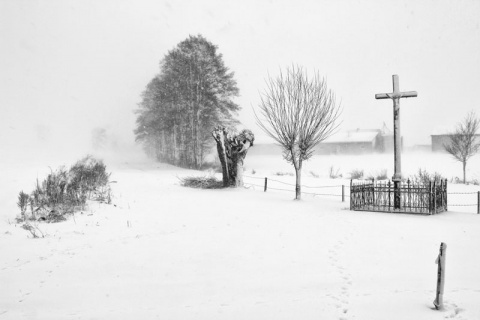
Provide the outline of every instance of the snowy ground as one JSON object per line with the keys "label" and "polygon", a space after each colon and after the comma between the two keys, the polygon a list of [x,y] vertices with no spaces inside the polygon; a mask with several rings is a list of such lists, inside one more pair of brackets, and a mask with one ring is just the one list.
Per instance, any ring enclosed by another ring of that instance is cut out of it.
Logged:
{"label": "snowy ground", "polygon": [[[73,163],[81,155],[65,155],[61,158],[37,155],[20,159],[13,156],[1,160],[0,173],[2,180],[0,218],[0,319],[306,319],[480,319],[480,218],[474,207],[454,207],[448,212],[432,216],[402,215],[348,211],[348,202],[342,203],[338,196],[304,196],[303,201],[292,201],[293,193],[271,190],[265,193],[261,187],[221,190],[198,190],[181,187],[177,178],[200,173],[151,162],[140,157],[121,161],[105,158],[112,175],[115,205],[90,204],[90,209],[58,224],[40,224],[39,228],[48,235],[42,239],[31,239],[29,233],[13,223],[18,211],[15,204],[18,191],[31,191],[36,177],[42,178],[52,168]],[[328,179],[329,166],[336,166],[345,177],[352,169],[364,169],[366,173],[391,168],[392,155],[317,157],[305,165],[305,185],[348,185],[348,179]],[[446,155],[404,155],[404,172],[411,175],[420,168],[440,172],[449,178],[461,175],[461,166]],[[293,176],[274,174],[292,172],[291,167],[278,157],[247,157],[245,175],[258,178],[266,177],[289,183],[295,181]],[[441,241],[448,244],[444,311],[432,310],[436,284],[436,259]],[[480,177],[480,162],[478,157],[471,160],[469,177]],[[480,187],[451,184],[448,190],[476,192]],[[246,182],[263,184],[260,179],[245,178]],[[457,201],[477,203],[475,197]]]}

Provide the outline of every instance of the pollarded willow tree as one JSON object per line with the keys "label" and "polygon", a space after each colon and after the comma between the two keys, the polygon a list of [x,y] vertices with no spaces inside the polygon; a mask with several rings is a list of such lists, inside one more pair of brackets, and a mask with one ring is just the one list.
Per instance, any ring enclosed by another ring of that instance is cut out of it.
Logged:
{"label": "pollarded willow tree", "polygon": [[160,73],[150,81],[142,95],[142,100],[137,111],[137,126],[135,130],[136,140],[142,143],[147,152],[161,161],[184,167],[200,168],[205,157],[213,146],[211,138],[211,132],[216,125],[233,126],[238,122],[233,117],[240,108],[232,99],[239,94],[234,75],[225,65],[218,48],[202,36],[191,36],[183,41],[165,55],[160,64]]}
{"label": "pollarded willow tree", "polygon": [[451,138],[449,143],[444,145],[445,150],[453,156],[458,161],[462,163],[463,169],[463,183],[466,183],[466,168],[468,160],[480,150],[480,139],[476,134],[480,127],[480,119],[476,117],[475,112],[470,112],[463,121],[458,124],[454,132],[448,136]]}
{"label": "pollarded willow tree", "polygon": [[311,157],[316,145],[331,135],[338,126],[336,123],[340,114],[340,105],[336,103],[335,94],[328,88],[325,80],[316,72],[312,78],[308,77],[306,71],[298,67],[291,67],[286,70],[285,74],[281,72],[277,78],[267,78],[267,87],[261,97],[260,110],[260,116],[255,112],[257,123],[267,134],[281,145],[284,159],[293,165],[296,175],[296,200],[301,200],[301,177],[302,163]]}
{"label": "pollarded willow tree", "polygon": [[218,155],[222,167],[223,183],[223,187],[231,187],[233,186],[238,187],[243,186],[243,164],[249,148],[253,146],[254,140],[254,136],[253,132],[247,129],[242,130],[241,132],[237,134],[233,133],[224,127],[215,127],[212,133],[213,138],[216,142]]}

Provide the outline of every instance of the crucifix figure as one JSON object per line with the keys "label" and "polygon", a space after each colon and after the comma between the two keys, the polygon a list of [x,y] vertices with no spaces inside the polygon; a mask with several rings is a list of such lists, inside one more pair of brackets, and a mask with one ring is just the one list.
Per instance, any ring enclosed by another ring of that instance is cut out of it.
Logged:
{"label": "crucifix figure", "polygon": [[401,145],[400,122],[400,98],[417,97],[417,91],[400,92],[399,87],[399,80],[398,75],[393,75],[393,93],[384,93],[376,94],[375,97],[377,99],[393,99],[394,123],[394,175],[392,179],[394,182],[394,209],[401,209],[401,181],[402,177],[401,170]]}

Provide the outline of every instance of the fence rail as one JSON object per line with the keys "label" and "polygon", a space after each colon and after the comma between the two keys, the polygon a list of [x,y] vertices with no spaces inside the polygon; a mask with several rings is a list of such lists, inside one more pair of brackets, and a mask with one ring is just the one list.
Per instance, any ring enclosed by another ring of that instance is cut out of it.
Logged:
{"label": "fence rail", "polygon": [[[448,207],[476,207],[478,215],[480,212],[480,191],[476,192],[446,192],[446,182],[444,182],[445,191],[441,191],[441,183],[438,187],[436,184],[436,197],[433,198],[433,204],[437,203],[437,212],[446,211]],[[429,209],[430,200],[425,199],[429,193],[424,188],[420,190],[418,186],[412,183],[408,183],[402,187],[406,189],[407,195],[401,198],[402,204],[408,207],[402,212],[430,214]],[[248,179],[262,180],[263,184],[259,183],[244,182],[246,186],[262,188],[265,192],[268,190],[291,192],[295,192],[295,184],[265,177],[256,177],[245,175],[243,176]],[[365,207],[365,211],[393,211],[389,209],[393,204],[393,193],[391,189],[388,196],[388,182],[375,182],[380,185],[379,189],[375,189],[375,193],[369,197],[374,199],[377,194],[375,206],[378,210],[371,210]],[[314,186],[302,185],[302,188],[317,189],[333,189],[332,191],[324,192],[303,191],[300,193],[316,196],[322,196],[341,197],[342,203],[347,198],[353,199],[350,195],[346,193],[345,185],[330,185]],[[466,204],[457,202],[448,204],[447,200],[450,195],[477,195],[476,203],[472,203],[475,201],[469,200]],[[271,182],[293,187],[291,189],[272,187]],[[363,196],[367,199],[370,195],[366,194]],[[363,182],[366,184],[373,182]],[[390,205],[387,205],[388,201],[390,201]],[[409,191],[410,186],[410,196],[408,195]]]}

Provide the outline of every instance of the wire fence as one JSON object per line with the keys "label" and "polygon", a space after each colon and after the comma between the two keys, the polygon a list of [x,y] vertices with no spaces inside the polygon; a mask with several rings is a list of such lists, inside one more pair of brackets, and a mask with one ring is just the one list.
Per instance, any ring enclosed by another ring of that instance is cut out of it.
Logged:
{"label": "wire fence", "polygon": [[[254,187],[263,188],[265,193],[268,190],[291,192],[295,192],[296,185],[294,184],[283,181],[265,177],[256,177],[245,175],[243,175],[244,178],[264,181],[263,184],[256,183],[252,183],[248,181],[244,181],[244,185]],[[477,207],[477,214],[480,214],[480,191],[476,192],[449,192],[447,193],[449,201],[454,199],[454,203],[448,203],[448,207]],[[321,192],[301,191],[301,194],[316,196],[322,196],[341,197],[341,201],[344,202],[346,198],[350,198],[350,195],[346,193],[346,189],[344,184],[311,186],[302,184],[301,187],[310,189],[335,189],[327,193],[320,191]],[[271,182],[283,185],[294,187],[289,189],[283,188],[277,186],[271,187]],[[464,198],[468,195],[467,199]]]}

